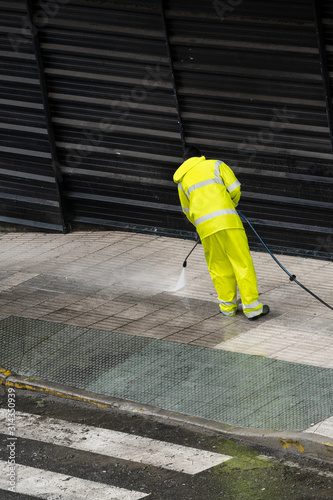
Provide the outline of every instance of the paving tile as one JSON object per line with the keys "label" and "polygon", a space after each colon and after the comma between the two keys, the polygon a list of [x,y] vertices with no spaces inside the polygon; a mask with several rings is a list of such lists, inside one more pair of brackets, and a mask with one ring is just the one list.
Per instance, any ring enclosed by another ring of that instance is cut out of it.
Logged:
{"label": "paving tile", "polygon": [[43,316],[44,321],[54,321],[64,323],[68,323],[66,322],[77,316],[80,314],[78,311],[73,311],[69,309],[63,308],[64,309],[59,309]]}
{"label": "paving tile", "polygon": [[12,314],[16,316],[18,316],[26,318],[33,318],[38,319],[43,317],[54,312],[53,308],[51,308],[45,307],[41,305],[39,306],[35,306],[31,308],[27,308],[21,311],[16,311]]}
{"label": "paving tile", "polygon": [[105,319],[94,324],[94,328],[100,329],[102,330],[115,331],[120,327],[129,323],[131,323],[131,320],[126,319],[122,318],[119,318],[112,316]]}
{"label": "paving tile", "polygon": [[159,308],[157,306],[146,304],[136,304],[129,308],[125,309],[122,311],[117,313],[116,316],[122,318],[126,318],[136,320],[143,318],[143,317],[148,315]]}
{"label": "paving tile", "polygon": [[108,318],[108,316],[96,313],[97,312],[91,311],[93,312],[89,312],[82,314],[82,313],[66,320],[67,325],[68,324],[87,327],[102,322]]}
{"label": "paving tile", "polygon": [[173,327],[173,328],[170,326],[166,327],[165,325],[161,324],[145,330],[146,337],[147,336],[152,337],[158,339],[166,338],[171,335],[179,331],[179,327]]}
{"label": "paving tile", "polygon": [[93,297],[85,297],[85,298],[78,300],[77,300],[68,306],[68,309],[79,311],[95,310],[95,311],[100,307],[104,305],[107,301],[106,299]]}

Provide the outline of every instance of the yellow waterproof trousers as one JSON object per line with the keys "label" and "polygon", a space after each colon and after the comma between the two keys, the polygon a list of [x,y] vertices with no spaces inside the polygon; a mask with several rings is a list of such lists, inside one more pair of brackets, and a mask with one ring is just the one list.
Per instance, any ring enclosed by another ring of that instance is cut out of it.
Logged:
{"label": "yellow waterproof trousers", "polygon": [[256,316],[262,313],[263,305],[260,301],[258,292],[256,275],[251,255],[249,249],[247,237],[244,229],[224,229],[202,239],[202,243],[205,253],[205,257],[212,280],[218,295],[219,306],[222,313],[228,316],[235,316],[238,307],[237,300],[237,283],[240,292],[244,314],[249,318]]}

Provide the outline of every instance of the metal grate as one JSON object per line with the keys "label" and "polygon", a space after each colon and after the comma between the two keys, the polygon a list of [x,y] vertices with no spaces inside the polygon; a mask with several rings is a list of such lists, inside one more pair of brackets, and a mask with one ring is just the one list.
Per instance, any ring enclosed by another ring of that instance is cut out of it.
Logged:
{"label": "metal grate", "polygon": [[322,421],[332,415],[333,370],[271,359],[167,341],[158,340],[42,321],[13,317],[0,321],[0,339],[2,347],[0,359],[0,366],[26,376],[36,377],[101,394],[152,405],[171,411],[180,412],[235,426],[282,430],[304,430],[314,422]]}

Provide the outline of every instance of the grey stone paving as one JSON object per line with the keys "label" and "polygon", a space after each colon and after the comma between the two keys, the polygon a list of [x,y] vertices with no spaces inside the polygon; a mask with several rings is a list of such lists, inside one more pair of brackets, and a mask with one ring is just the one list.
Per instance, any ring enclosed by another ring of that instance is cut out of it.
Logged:
{"label": "grey stone paving", "polygon": [[[166,409],[189,412],[235,425],[265,426],[279,428],[302,429],[331,416],[333,352],[333,313],[288,279],[267,253],[252,252],[262,300],[270,305],[272,313],[256,322],[251,322],[240,312],[230,319],[219,313],[212,284],[206,266],[201,245],[190,256],[186,270],[187,285],[177,292],[172,292],[182,270],[183,260],[193,246],[191,241],[132,233],[87,231],[65,235],[36,233],[11,233],[0,236],[0,321],[2,340],[0,367],[112,395],[160,405]],[[281,263],[304,284],[326,301],[332,303],[333,262],[282,256]],[[165,360],[158,356],[153,349],[162,349],[169,365],[182,377],[176,385],[161,367]],[[199,367],[188,365],[188,371],[177,365],[177,353],[186,353],[186,360],[192,359]],[[205,373],[205,363],[214,371],[215,362],[219,371],[210,392],[209,368]],[[132,381],[130,385],[118,376],[124,369]],[[201,372],[207,374],[202,383],[192,381]],[[290,379],[284,381],[281,366],[290,374]],[[240,417],[236,406],[245,409]],[[230,359],[235,363],[229,370]]]}

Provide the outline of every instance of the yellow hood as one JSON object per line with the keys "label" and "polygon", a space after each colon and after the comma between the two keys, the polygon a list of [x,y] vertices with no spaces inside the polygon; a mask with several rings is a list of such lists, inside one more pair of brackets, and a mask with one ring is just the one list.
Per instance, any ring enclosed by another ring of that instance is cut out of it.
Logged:
{"label": "yellow hood", "polygon": [[198,164],[199,163],[206,160],[207,159],[203,156],[199,157],[193,157],[188,159],[183,163],[179,167],[174,174],[173,179],[174,182],[178,184],[186,173],[192,168]]}

